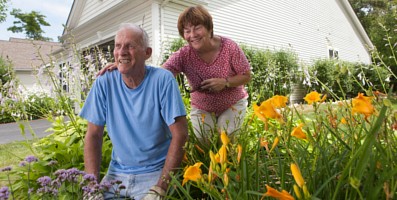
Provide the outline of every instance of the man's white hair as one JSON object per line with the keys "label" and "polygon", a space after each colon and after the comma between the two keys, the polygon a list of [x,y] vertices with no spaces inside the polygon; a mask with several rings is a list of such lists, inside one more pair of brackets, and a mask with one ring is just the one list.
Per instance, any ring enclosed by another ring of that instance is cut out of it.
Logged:
{"label": "man's white hair", "polygon": [[[147,33],[144,29],[137,25],[132,23],[122,23],[120,26],[118,31],[117,32],[118,34],[121,30],[126,29],[131,30],[137,32],[139,32],[138,31],[142,33],[142,37],[141,44],[145,49],[149,47],[149,38]],[[117,38],[117,33],[116,36]]]}

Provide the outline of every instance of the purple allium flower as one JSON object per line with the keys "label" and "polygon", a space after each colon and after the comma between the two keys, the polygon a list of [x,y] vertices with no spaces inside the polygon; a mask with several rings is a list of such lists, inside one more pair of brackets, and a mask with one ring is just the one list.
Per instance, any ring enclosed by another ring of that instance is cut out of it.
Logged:
{"label": "purple allium flower", "polygon": [[1,188],[0,189],[0,199],[5,199],[5,200],[9,198],[9,192],[10,194],[8,187],[3,187]]}
{"label": "purple allium flower", "polygon": [[96,181],[96,177],[92,174],[85,174],[83,177],[84,180],[89,181]]}
{"label": "purple allium flower", "polygon": [[3,168],[2,167],[1,172],[7,171],[11,171],[12,167],[10,166],[8,166]]}
{"label": "purple allium flower", "polygon": [[34,156],[27,156],[25,159],[25,161],[29,163],[36,162],[39,160]]}
{"label": "purple allium flower", "polygon": [[21,161],[19,164],[19,166],[23,167],[26,166],[26,162],[25,161]]}
{"label": "purple allium flower", "polygon": [[48,165],[49,166],[54,166],[58,164],[58,162],[54,160],[53,160],[49,162]]}
{"label": "purple allium flower", "polygon": [[50,185],[51,181],[52,181],[50,177],[48,176],[45,176],[38,178],[37,181],[41,186],[46,186]]}

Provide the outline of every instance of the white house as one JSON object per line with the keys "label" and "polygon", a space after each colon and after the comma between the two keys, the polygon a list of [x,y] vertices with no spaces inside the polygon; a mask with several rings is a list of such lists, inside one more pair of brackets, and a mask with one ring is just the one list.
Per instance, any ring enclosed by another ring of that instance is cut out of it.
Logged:
{"label": "white house", "polygon": [[242,44],[268,49],[288,49],[293,51],[298,55],[302,62],[310,64],[312,60],[320,58],[338,57],[347,61],[370,63],[370,56],[368,50],[372,48],[372,44],[347,0],[285,0],[271,1],[249,0],[74,0],[72,8],[62,37],[67,41],[73,36],[73,43],[77,44],[78,48],[83,48],[104,45],[112,45],[115,33],[121,23],[129,22],[141,25],[149,34],[153,50],[152,63],[157,65],[161,63],[162,53],[171,39],[179,37],[177,29],[177,19],[179,15],[186,7],[199,4],[204,5],[209,11],[213,17],[215,34],[228,37]]}
{"label": "white house", "polygon": [[40,41],[28,39],[10,38],[8,41],[4,40],[0,40],[0,56],[7,60],[11,62],[13,67],[15,71],[16,76],[20,83],[25,89],[25,90],[30,92],[40,90],[44,91],[48,91],[49,89],[48,85],[44,84],[48,81],[48,77],[45,73],[40,77],[36,77],[37,72],[40,66],[44,65],[50,61],[50,56],[53,52],[58,51],[61,47],[61,43],[55,42]]}

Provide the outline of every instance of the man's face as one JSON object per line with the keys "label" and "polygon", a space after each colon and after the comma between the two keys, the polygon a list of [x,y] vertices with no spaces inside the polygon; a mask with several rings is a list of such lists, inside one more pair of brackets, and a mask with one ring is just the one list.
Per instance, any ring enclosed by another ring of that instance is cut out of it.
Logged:
{"label": "man's face", "polygon": [[150,57],[150,55],[147,50],[147,49],[142,46],[141,39],[142,37],[140,32],[128,29],[123,29],[116,34],[115,40],[114,57],[120,73],[125,74],[132,72],[136,68],[145,66],[145,60]]}

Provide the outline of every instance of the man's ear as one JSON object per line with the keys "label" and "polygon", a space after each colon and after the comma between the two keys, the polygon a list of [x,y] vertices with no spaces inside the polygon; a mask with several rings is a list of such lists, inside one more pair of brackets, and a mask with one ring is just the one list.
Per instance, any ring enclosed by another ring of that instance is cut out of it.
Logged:
{"label": "man's ear", "polygon": [[151,47],[147,47],[145,52],[146,54],[146,59],[150,58],[152,53],[152,48]]}

